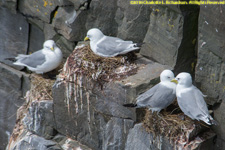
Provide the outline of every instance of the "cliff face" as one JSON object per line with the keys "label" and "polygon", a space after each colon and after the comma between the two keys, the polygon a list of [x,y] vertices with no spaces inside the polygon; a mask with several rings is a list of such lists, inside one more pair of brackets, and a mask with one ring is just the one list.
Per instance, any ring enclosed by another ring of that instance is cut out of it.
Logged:
{"label": "cliff face", "polygon": [[[157,83],[160,72],[165,68],[174,69],[175,74],[184,71],[192,74],[198,87],[207,95],[206,101],[214,110],[214,116],[220,125],[214,129],[218,137],[214,139],[213,132],[205,132],[210,134],[198,141],[196,133],[189,142],[190,146],[205,149],[225,149],[225,141],[224,121],[225,77],[225,52],[223,38],[225,30],[224,13],[224,5],[190,6],[164,6],[130,5],[128,0],[116,0],[112,2],[96,0],[45,0],[41,1],[1,0],[0,5],[0,62],[0,84],[0,134],[0,149],[5,149],[8,142],[8,149],[27,149],[31,148],[40,149],[67,149],[71,148],[92,149],[124,149],[128,150],[137,148],[142,149],[174,149],[175,143],[171,144],[166,138],[159,136],[155,139],[152,134],[146,132],[139,121],[139,113],[122,106],[122,104],[133,102],[138,95]],[[66,59],[73,50],[77,42],[82,41],[88,29],[98,27],[107,35],[116,36],[128,40],[145,43],[139,53],[147,58],[139,56],[136,62],[139,66],[137,74],[128,76],[122,80],[106,83],[100,86],[84,77],[71,78],[72,83],[66,82],[53,87],[53,99],[39,100],[33,99],[25,102],[22,98],[30,87],[29,75],[20,71],[22,67],[16,67],[3,58],[12,57],[19,53],[27,54],[41,48],[44,40],[53,39],[62,50]],[[20,106],[19,113],[15,113]]]}

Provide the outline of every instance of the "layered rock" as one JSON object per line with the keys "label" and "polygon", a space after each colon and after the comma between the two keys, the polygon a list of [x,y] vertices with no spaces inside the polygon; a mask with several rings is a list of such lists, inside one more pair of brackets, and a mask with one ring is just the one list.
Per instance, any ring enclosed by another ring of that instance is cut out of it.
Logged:
{"label": "layered rock", "polygon": [[[93,149],[125,149],[125,142],[127,138],[128,130],[132,128],[136,119],[136,115],[134,111],[122,106],[125,103],[130,103],[135,101],[134,97],[148,87],[153,86],[162,70],[169,67],[158,64],[143,58],[141,58],[136,62],[139,64],[140,68],[136,74],[128,77],[123,80],[119,81],[106,83],[102,85],[84,76],[81,76],[62,73],[62,83],[58,83],[53,89],[54,107],[54,113],[56,125],[56,129],[60,134],[65,134],[74,139],[75,139]],[[64,69],[72,67],[65,63]],[[69,76],[69,78],[63,78]]]}
{"label": "layered rock", "polygon": [[195,77],[196,77],[196,82],[198,82],[201,89],[203,93],[207,95],[206,101],[215,107],[216,110],[214,115],[215,119],[219,121],[220,125],[217,127],[215,129],[218,134],[218,140],[216,145],[218,149],[224,149],[225,147],[224,141],[225,139],[224,121],[224,115],[225,85],[225,56],[224,41],[223,43],[224,37],[224,28],[225,22],[223,21],[224,17],[224,5],[211,5],[209,6],[201,6],[200,8],[199,21],[199,25],[198,30],[199,28],[198,45],[198,58]]}
{"label": "layered rock", "polygon": [[[176,73],[183,71],[190,72],[195,75],[198,87],[209,97],[205,99],[208,103],[215,106],[224,100],[224,69],[223,31],[224,25],[223,21],[224,6],[201,6],[199,11],[199,6],[159,6],[129,5],[130,0],[116,0],[112,2],[96,0],[55,0],[31,1],[27,2],[20,0],[2,0],[0,4],[1,19],[0,28],[1,32],[0,39],[5,39],[0,41],[0,61],[10,65],[12,64],[4,58],[15,56],[19,53],[26,54],[41,49],[44,40],[53,39],[62,50],[66,58],[75,47],[76,42],[83,40],[88,29],[95,27],[100,28],[104,34],[138,42],[145,42],[140,53],[154,61],[142,58],[138,60],[138,64],[144,64],[142,69],[140,66],[138,73],[122,80],[105,84],[102,87],[84,77],[71,83],[62,84],[54,88],[54,101],[37,101],[27,106],[28,111],[24,111],[25,117],[17,122],[23,123],[20,134],[8,145],[13,149],[25,149],[35,145],[37,149],[68,149],[69,147],[87,149],[131,149],[135,147],[142,149],[173,149],[167,140],[159,139],[154,146],[152,135],[143,130],[140,124],[136,124],[135,120],[140,120],[135,111],[121,106],[125,103],[134,103],[136,96],[145,91],[158,82],[158,77],[161,71],[166,68],[174,69]],[[0,149],[4,149],[15,122],[16,109],[23,103],[22,97],[29,86],[28,76],[5,65],[0,64],[1,74],[1,115],[0,132],[4,135],[0,139],[2,144]],[[218,135],[216,147],[212,147],[213,134],[206,141],[208,145],[202,139],[201,144],[196,146],[205,149],[223,149],[224,145],[223,110],[225,106],[223,101],[215,113],[215,118],[221,125],[215,129]],[[197,67],[195,67],[197,57]],[[137,137],[142,140],[137,141]],[[87,147],[79,143],[87,145]]]}
{"label": "layered rock", "polygon": [[0,91],[0,134],[1,132],[0,138],[1,146],[0,144],[0,149],[5,149],[16,122],[16,117],[17,109],[25,102],[22,98],[24,92],[25,93],[29,88],[29,76],[5,65],[1,63],[0,64],[0,84],[1,82]]}

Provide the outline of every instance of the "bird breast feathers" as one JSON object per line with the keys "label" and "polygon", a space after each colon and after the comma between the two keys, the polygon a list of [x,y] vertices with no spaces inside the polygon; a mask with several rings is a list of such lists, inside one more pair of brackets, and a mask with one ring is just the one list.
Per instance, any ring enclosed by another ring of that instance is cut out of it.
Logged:
{"label": "bird breast feathers", "polygon": [[176,92],[177,93],[177,97],[181,97],[182,92],[183,93],[187,93],[192,91],[192,88],[190,87],[186,88],[182,86],[177,85]]}

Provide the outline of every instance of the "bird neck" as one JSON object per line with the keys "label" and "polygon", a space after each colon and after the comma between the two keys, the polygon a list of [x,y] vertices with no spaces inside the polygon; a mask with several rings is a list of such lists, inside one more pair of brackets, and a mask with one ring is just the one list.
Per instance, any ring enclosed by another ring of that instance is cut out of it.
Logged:
{"label": "bird neck", "polygon": [[102,38],[106,37],[103,35],[97,35],[99,36],[95,36],[95,38],[91,40],[92,42],[96,43],[100,41],[101,39],[102,41]]}
{"label": "bird neck", "polygon": [[55,47],[54,53],[57,55],[62,56],[62,52],[61,51],[58,47]]}

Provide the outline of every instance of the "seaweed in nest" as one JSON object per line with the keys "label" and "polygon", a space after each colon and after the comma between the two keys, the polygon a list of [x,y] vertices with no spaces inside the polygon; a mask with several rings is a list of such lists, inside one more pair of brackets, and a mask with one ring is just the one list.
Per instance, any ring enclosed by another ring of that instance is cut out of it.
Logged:
{"label": "seaweed in nest", "polygon": [[50,100],[54,99],[52,97],[52,87],[55,81],[56,80],[46,79],[39,75],[32,74],[31,77],[31,88],[26,96],[28,99],[28,96],[30,100]]}
{"label": "seaweed in nest", "polygon": [[69,77],[75,74],[79,76],[79,75],[83,75],[90,79],[92,79],[101,83],[103,82],[107,82],[122,79],[137,72],[137,66],[134,62],[135,58],[136,60],[136,55],[132,53],[128,53],[128,54],[115,57],[111,57],[109,58],[99,56],[95,54],[91,51],[90,46],[85,46],[80,48],[76,48],[67,60],[65,64],[63,69],[63,73],[61,75],[63,74]]}

